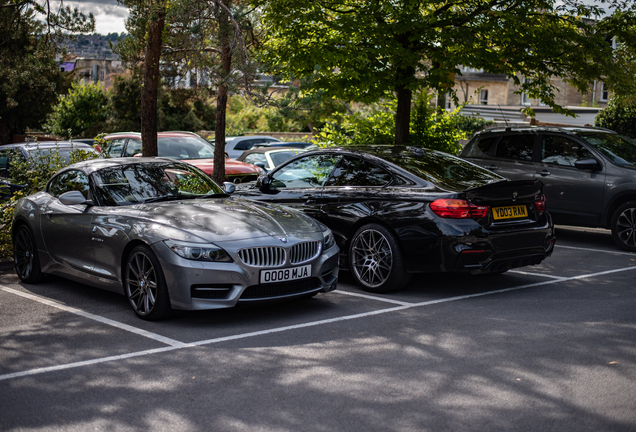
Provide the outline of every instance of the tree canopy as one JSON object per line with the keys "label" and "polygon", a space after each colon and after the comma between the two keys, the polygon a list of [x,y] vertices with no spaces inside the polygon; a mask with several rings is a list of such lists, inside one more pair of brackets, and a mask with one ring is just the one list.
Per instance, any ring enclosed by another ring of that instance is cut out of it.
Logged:
{"label": "tree canopy", "polygon": [[[568,112],[555,102],[554,78],[562,78],[581,91],[585,91],[592,80],[620,74],[607,37],[626,24],[620,20],[593,21],[584,17],[600,16],[602,9],[573,1],[559,2],[551,0],[463,0],[459,1],[423,0],[320,0],[300,3],[292,0],[269,0],[263,4],[263,21],[266,35],[263,45],[263,59],[271,70],[285,79],[312,78],[314,91],[321,90],[342,99],[369,103],[394,94],[397,98],[395,142],[409,143],[409,124],[412,96],[419,88],[445,92],[452,87],[455,74],[461,74],[459,66],[467,66],[507,75],[525,92],[560,112]],[[628,1],[619,5],[625,10],[633,7]],[[531,78],[522,83],[519,76]]]}
{"label": "tree canopy", "polygon": [[34,0],[0,0],[0,87],[0,143],[11,142],[11,134],[24,132],[25,128],[39,126],[49,112],[57,97],[56,93],[70,85],[69,76],[59,72],[55,58],[61,51],[59,42],[63,39],[63,33],[92,31],[94,27],[94,19],[92,15],[85,16],[74,9],[61,5],[56,11],[52,10],[57,2],[46,2],[44,7]]}

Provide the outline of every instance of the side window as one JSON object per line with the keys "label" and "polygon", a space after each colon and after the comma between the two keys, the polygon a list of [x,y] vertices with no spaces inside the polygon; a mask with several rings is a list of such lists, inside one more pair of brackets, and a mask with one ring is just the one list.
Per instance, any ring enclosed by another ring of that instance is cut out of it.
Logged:
{"label": "side window", "polygon": [[142,143],[140,140],[134,139],[129,139],[123,156],[128,157],[132,157],[138,154],[142,153]]}
{"label": "side window", "polygon": [[383,169],[369,162],[354,158],[344,157],[340,162],[327,182],[326,186],[383,186],[391,182],[392,176]]}
{"label": "side window", "polygon": [[243,160],[243,162],[251,164],[255,164],[260,162],[262,163],[266,163],[266,158],[265,154],[259,153],[254,153],[247,155]]}
{"label": "side window", "polygon": [[535,136],[531,134],[526,135],[511,135],[502,137],[497,146],[495,156],[502,158],[526,161],[532,161],[532,156]]}
{"label": "side window", "polygon": [[89,200],[89,182],[87,176],[80,171],[74,170],[66,171],[58,175],[51,180],[48,186],[47,191],[48,193],[57,198],[62,194],[66,192],[76,190],[81,192]]}
{"label": "side window", "polygon": [[101,149],[105,154],[111,157],[120,157],[123,149],[124,144],[126,140],[125,138],[116,138],[109,141],[105,149]]}
{"label": "side window", "polygon": [[0,155],[0,177],[3,178],[8,178],[9,174],[9,152],[1,152]]}
{"label": "side window", "polygon": [[569,166],[573,167],[576,161],[583,158],[592,158],[593,156],[590,151],[586,149],[583,145],[575,141],[565,137],[548,135],[543,137],[542,142],[541,162],[554,164],[564,166]]}
{"label": "side window", "polygon": [[255,143],[255,140],[245,140],[241,141],[235,145],[234,150],[247,150],[253,147]]}
{"label": "side window", "polygon": [[274,173],[271,188],[307,188],[324,186],[331,173],[341,158],[339,155],[326,154],[324,155],[314,155],[302,158],[294,161]]}

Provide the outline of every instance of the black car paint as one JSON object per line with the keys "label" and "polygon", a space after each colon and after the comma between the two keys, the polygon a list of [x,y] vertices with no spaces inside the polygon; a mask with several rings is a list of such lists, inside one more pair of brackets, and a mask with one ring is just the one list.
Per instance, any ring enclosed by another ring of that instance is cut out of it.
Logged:
{"label": "black car paint", "polygon": [[[519,258],[529,253],[534,259],[518,262],[537,263],[551,253],[554,238],[552,221],[547,213],[539,215],[532,203],[542,193],[539,181],[500,181],[476,188],[465,190],[458,184],[445,183],[443,188],[416,176],[381,158],[359,150],[336,149],[310,152],[296,157],[261,178],[251,187],[239,187],[237,194],[245,198],[283,204],[302,209],[309,215],[324,223],[332,230],[342,254],[342,264],[346,264],[348,247],[352,236],[360,226],[370,223],[378,223],[390,229],[399,239],[408,272],[456,271],[461,270],[486,270],[500,260],[507,260],[502,269],[509,263],[516,266],[514,262],[515,250],[522,251]],[[365,159],[390,172],[394,177],[394,181],[382,187],[319,187],[287,190],[267,188],[274,174],[289,164],[301,158],[320,153],[330,153]],[[528,203],[536,220],[523,224],[506,222],[493,224],[490,216],[481,220],[440,218],[430,210],[429,203],[439,198],[451,198],[468,199],[475,202],[486,201],[500,205],[509,205],[517,203]],[[461,256],[466,249],[483,249],[487,251],[466,259]],[[512,201],[512,189],[518,192],[517,202]],[[496,251],[502,247],[508,250],[502,255]],[[403,148],[397,148],[395,152],[409,152]]]}

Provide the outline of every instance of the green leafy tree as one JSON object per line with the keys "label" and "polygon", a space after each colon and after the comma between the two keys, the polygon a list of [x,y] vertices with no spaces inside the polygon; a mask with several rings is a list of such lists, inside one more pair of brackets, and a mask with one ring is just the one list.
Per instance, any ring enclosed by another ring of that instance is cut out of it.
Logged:
{"label": "green leafy tree", "polygon": [[96,84],[89,84],[73,83],[71,88],[68,94],[60,96],[57,104],[53,109],[47,120],[46,127],[52,134],[62,137],[68,138],[86,136],[94,136],[96,133],[96,127],[105,121],[107,116],[106,106],[108,101],[105,91],[100,83]]}
{"label": "green leafy tree", "polygon": [[636,106],[631,106],[617,98],[612,100],[611,100],[607,108],[602,109],[595,118],[595,126],[601,127],[613,130],[623,135],[636,139]]}
{"label": "green leafy tree", "polygon": [[[277,75],[289,79],[301,78],[313,80],[315,90],[343,100],[369,103],[396,96],[394,141],[399,144],[410,142],[410,123],[413,94],[422,89],[432,89],[441,93],[452,87],[455,74],[460,73],[459,65],[481,68],[493,73],[506,74],[531,97],[538,98],[558,112],[569,112],[555,102],[555,88],[552,83],[555,77],[564,79],[581,91],[586,91],[592,80],[621,73],[612,56],[611,46],[605,41],[608,33],[625,26],[624,22],[612,19],[599,23],[581,18],[587,16],[600,16],[601,9],[572,0],[565,2],[549,0],[473,0],[451,1],[429,0],[346,0],[298,2],[291,0],[268,0],[263,6],[263,21],[267,36],[264,40],[262,58]],[[635,7],[632,2],[621,2],[623,10]],[[519,74],[532,79],[521,84]]]}
{"label": "green leafy tree", "polygon": [[123,59],[137,64],[142,72],[141,105],[141,129],[144,157],[157,155],[158,106],[159,90],[163,74],[173,79],[184,76],[186,72],[202,72],[208,82],[201,90],[216,88],[215,141],[216,142],[214,180],[223,182],[225,161],[224,153],[227,98],[239,80],[248,88],[252,70],[247,58],[246,43],[253,35],[248,18],[249,12],[243,8],[241,0],[177,0],[169,2],[165,0],[119,0],[131,9],[127,25],[130,36],[119,42],[117,50]]}
{"label": "green leafy tree", "polygon": [[23,133],[27,127],[37,127],[43,122],[55,101],[58,92],[62,92],[69,86],[69,73],[60,73],[54,57],[61,52],[60,43],[63,39],[63,32],[79,32],[92,31],[94,27],[94,19],[92,15],[86,16],[60,3],[59,8],[54,8],[58,2],[46,2],[43,6],[35,0],[0,0],[0,143],[12,142],[12,134]]}

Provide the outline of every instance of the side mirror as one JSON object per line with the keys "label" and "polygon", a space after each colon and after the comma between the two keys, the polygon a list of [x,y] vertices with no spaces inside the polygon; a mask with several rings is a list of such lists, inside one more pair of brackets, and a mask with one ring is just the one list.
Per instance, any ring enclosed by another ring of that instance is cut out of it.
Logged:
{"label": "side mirror", "polygon": [[253,165],[260,167],[264,172],[268,172],[267,171],[265,167],[265,164],[262,162],[258,162]]}
{"label": "side mirror", "polygon": [[62,194],[59,198],[60,202],[65,205],[89,204],[88,200],[84,196],[80,191],[75,190],[73,191],[69,191]]}
{"label": "side mirror", "polygon": [[269,191],[272,179],[266,174],[259,176],[257,180],[255,185],[257,189],[261,190],[263,192]]}
{"label": "side mirror", "polygon": [[223,185],[223,189],[226,193],[231,194],[235,192],[235,186],[233,183],[229,182],[224,182]]}
{"label": "side mirror", "polygon": [[580,159],[576,161],[575,160],[575,165],[576,169],[593,171],[602,169],[599,163],[596,159],[592,158],[583,158],[585,159]]}

